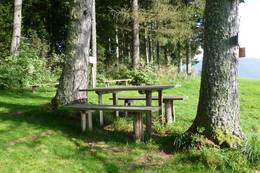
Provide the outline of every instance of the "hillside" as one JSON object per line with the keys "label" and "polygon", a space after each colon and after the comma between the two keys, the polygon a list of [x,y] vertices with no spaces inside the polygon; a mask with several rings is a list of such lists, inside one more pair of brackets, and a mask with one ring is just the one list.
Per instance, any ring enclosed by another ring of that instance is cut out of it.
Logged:
{"label": "hillside", "polygon": [[[240,59],[239,74],[242,79],[243,78],[260,79],[260,58],[242,58]],[[194,65],[194,70],[198,73],[202,72],[201,71],[202,66],[202,62],[200,61],[198,64]]]}

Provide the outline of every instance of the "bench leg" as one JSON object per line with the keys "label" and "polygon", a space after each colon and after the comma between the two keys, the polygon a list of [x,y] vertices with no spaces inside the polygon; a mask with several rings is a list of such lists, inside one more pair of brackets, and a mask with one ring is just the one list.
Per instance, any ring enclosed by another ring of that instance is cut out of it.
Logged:
{"label": "bench leg", "polygon": [[172,114],[173,118],[173,122],[176,122],[176,113],[175,108],[174,101],[171,102]]}
{"label": "bench leg", "polygon": [[137,112],[134,117],[134,122],[133,124],[134,128],[133,126],[134,132],[134,138],[136,142],[140,142],[142,140],[143,136],[143,128],[142,124],[143,126],[142,119],[142,114],[141,112]]}
{"label": "bench leg", "polygon": [[[103,115],[103,111],[99,111],[100,119],[100,126],[103,127],[104,123]],[[98,101],[99,105],[102,105],[103,103],[102,96],[103,95],[99,93],[98,96]]]}
{"label": "bench leg", "polygon": [[159,111],[159,115],[161,119],[161,123],[162,125],[165,124],[165,119],[163,114],[164,110],[162,109],[164,109],[163,104],[163,99],[162,90],[159,90],[158,93],[158,105],[161,109]]}
{"label": "bench leg", "polygon": [[[131,102],[133,101],[130,100],[125,100],[124,105],[127,106],[131,106]],[[128,112],[126,110],[125,112],[125,117],[129,116],[128,115]]]}
{"label": "bench leg", "polygon": [[172,106],[173,104],[171,100],[166,100],[165,103],[165,112],[167,123],[168,124],[172,124],[173,120],[173,107]]}
{"label": "bench leg", "polygon": [[86,112],[85,111],[81,111],[81,126],[83,133],[86,129]]}
{"label": "bench leg", "polygon": [[[118,100],[117,93],[113,93],[112,96],[113,94],[113,105],[118,105]],[[116,118],[117,117],[119,117],[119,111],[115,111]]]}
{"label": "bench leg", "polygon": [[[148,136],[149,139],[152,133],[152,111],[151,113],[150,111],[146,113],[146,129]],[[146,91],[146,106],[152,106],[152,92],[150,91]]]}
{"label": "bench leg", "polygon": [[88,129],[91,130],[93,129],[93,124],[92,121],[93,123],[92,118],[92,113],[90,110],[88,113]]}

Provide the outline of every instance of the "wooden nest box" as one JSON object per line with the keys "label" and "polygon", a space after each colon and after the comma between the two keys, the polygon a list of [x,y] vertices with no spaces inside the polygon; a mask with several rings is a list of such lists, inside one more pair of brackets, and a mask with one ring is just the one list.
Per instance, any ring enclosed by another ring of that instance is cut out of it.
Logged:
{"label": "wooden nest box", "polygon": [[246,57],[246,48],[244,47],[240,47],[239,50],[239,56],[240,58],[245,57]]}

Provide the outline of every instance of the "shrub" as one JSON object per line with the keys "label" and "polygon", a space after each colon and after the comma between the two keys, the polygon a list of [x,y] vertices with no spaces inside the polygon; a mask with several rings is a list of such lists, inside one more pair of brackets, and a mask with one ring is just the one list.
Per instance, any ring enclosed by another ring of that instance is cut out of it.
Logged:
{"label": "shrub", "polygon": [[48,68],[46,68],[46,61],[45,59],[38,56],[38,53],[36,49],[30,48],[30,45],[23,45],[20,52],[19,56],[10,56],[6,57],[2,63],[0,65],[0,84],[2,87],[11,88],[24,87],[37,84],[40,84],[44,82],[53,80],[54,76],[53,76]]}

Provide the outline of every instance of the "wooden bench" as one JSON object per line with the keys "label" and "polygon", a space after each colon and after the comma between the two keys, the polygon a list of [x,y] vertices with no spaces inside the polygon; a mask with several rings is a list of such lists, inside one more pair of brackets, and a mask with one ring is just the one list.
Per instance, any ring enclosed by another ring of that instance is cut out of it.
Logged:
{"label": "wooden bench", "polygon": [[[167,124],[171,124],[171,123],[176,121],[176,113],[174,103],[174,101],[178,101],[187,99],[187,97],[185,96],[165,96],[163,97],[163,101],[165,104],[165,113]],[[147,99],[143,96],[132,97],[126,96],[118,96],[117,99],[120,100],[124,100],[125,107],[126,106],[131,106],[131,103],[134,101],[139,100],[143,100]],[[152,100],[158,100],[158,97],[154,96],[153,95]],[[126,114],[127,116],[127,111]],[[110,99],[112,99],[111,97]]]}
{"label": "wooden bench", "polygon": [[30,85],[32,92],[32,93],[36,93],[39,89],[41,87],[51,86],[55,86],[57,88],[59,84],[58,82],[54,83],[50,83],[42,84],[38,84]]}
{"label": "wooden bench", "polygon": [[[92,121],[92,113],[95,111],[101,111],[99,110],[106,111],[125,111],[133,113],[134,119],[133,127],[134,131],[134,138],[136,141],[140,141],[143,137],[143,130],[142,113],[150,112],[152,112],[150,113],[159,111],[160,107],[144,106],[123,106],[107,105],[103,105],[85,104],[74,104],[66,106],[66,107],[81,111],[81,123],[82,131],[85,131],[86,129],[86,116],[87,114],[88,122],[88,129],[91,130],[92,130],[93,126]],[[145,127],[149,127],[151,126],[147,126]],[[148,134],[149,136],[152,134]]]}
{"label": "wooden bench", "polygon": [[105,80],[104,82],[106,87],[107,86],[108,87],[110,83],[120,83],[124,82],[126,87],[130,81],[131,83],[132,79],[118,79],[116,80]]}

